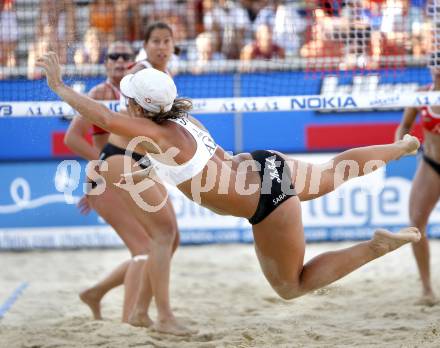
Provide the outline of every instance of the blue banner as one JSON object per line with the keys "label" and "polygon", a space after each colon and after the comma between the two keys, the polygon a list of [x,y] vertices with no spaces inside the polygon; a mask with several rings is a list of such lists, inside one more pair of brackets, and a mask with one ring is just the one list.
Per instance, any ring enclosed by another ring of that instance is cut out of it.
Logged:
{"label": "blue banner", "polygon": [[[59,166],[58,161],[44,162],[3,162],[0,166],[0,249],[63,248],[96,247],[111,247],[123,245],[115,232],[95,213],[85,216],[81,215],[76,207],[77,202],[83,194],[83,186],[85,162],[72,161],[70,165]],[[408,157],[391,163],[386,167],[364,177],[352,180],[330,194],[314,200],[302,203],[302,214],[306,238],[311,241],[349,240],[369,238],[374,230],[380,227],[394,230],[408,225],[408,202],[412,179],[417,160],[413,157]],[[244,219],[232,217],[220,216],[190,201],[176,190],[170,187],[170,195],[175,208],[183,244],[227,242],[252,242],[251,225]],[[440,238],[440,205],[436,206],[431,216],[429,230],[431,236]],[[294,157],[307,162],[322,162],[331,158],[330,154],[323,155],[299,155]]]}

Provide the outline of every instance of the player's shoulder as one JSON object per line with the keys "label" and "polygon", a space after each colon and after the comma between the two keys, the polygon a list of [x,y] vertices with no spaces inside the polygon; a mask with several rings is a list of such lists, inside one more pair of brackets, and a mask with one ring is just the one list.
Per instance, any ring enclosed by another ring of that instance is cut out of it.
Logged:
{"label": "player's shoulder", "polygon": [[98,99],[103,98],[104,98],[107,92],[108,92],[108,88],[109,88],[106,82],[103,82],[95,86],[89,91],[88,95],[92,98]]}
{"label": "player's shoulder", "polygon": [[135,63],[129,68],[128,72],[129,74],[133,74],[137,72],[146,68],[147,68],[151,67],[151,64],[146,60],[142,60],[144,61],[139,61]]}

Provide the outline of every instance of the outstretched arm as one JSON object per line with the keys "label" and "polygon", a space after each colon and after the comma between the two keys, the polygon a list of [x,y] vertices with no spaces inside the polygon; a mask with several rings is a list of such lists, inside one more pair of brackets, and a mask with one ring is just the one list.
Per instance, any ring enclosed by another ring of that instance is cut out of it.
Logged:
{"label": "outstretched arm", "polygon": [[154,140],[161,139],[161,128],[152,121],[144,118],[136,118],[126,116],[120,113],[116,113],[110,110],[104,105],[94,100],[75,91],[63,82],[61,76],[61,70],[57,56],[53,51],[45,54],[37,60],[37,66],[43,68],[46,74],[49,87],[62,99],[81,114],[84,118],[111,133],[131,138],[138,136],[146,136]]}
{"label": "outstretched arm", "polygon": [[79,115],[74,117],[74,118],[68,128],[64,138],[64,142],[67,147],[76,154],[85,159],[90,160],[97,160],[99,156],[99,150],[88,142],[86,138],[89,131],[91,127],[90,123]]}
{"label": "outstretched arm", "polygon": [[410,107],[405,109],[401,122],[396,130],[395,135],[395,140],[401,140],[404,136],[404,135],[409,133],[410,132],[418,113],[418,109],[413,107]]}

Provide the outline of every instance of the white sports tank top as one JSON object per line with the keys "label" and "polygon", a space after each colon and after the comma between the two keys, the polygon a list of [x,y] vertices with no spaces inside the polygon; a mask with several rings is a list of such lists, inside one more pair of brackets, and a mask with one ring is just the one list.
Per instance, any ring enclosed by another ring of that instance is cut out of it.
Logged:
{"label": "white sports tank top", "polygon": [[180,118],[170,120],[186,129],[192,136],[195,139],[197,147],[193,157],[187,162],[180,165],[171,165],[165,164],[152,157],[151,155],[146,155],[150,158],[151,165],[160,179],[172,185],[176,186],[192,178],[200,173],[214,154],[217,148],[217,145],[210,134],[206,131],[199,128],[187,118]]}

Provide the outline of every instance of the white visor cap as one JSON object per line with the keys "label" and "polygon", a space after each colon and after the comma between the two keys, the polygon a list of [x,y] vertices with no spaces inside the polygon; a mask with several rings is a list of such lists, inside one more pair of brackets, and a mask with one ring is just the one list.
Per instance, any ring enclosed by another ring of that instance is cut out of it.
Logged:
{"label": "white visor cap", "polygon": [[170,111],[177,96],[177,88],[172,78],[168,74],[153,68],[145,68],[133,74],[129,74],[122,79],[120,83],[120,89],[122,94],[126,97],[134,99],[141,107],[148,111],[155,113]]}

